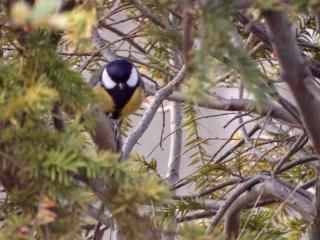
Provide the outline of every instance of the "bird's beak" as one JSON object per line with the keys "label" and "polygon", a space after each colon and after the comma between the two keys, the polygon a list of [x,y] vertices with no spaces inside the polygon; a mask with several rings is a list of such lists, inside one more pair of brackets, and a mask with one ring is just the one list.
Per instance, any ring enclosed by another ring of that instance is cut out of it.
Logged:
{"label": "bird's beak", "polygon": [[119,87],[122,91],[124,88],[124,83],[119,83]]}

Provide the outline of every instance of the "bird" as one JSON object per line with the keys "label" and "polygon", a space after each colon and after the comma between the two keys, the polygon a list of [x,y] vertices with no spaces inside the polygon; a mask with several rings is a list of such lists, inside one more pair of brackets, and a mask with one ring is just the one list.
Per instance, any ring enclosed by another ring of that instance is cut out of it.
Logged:
{"label": "bird", "polygon": [[97,73],[92,75],[90,82],[97,96],[99,106],[102,111],[113,119],[123,119],[136,111],[141,105],[144,99],[145,91],[144,85],[136,66],[127,59],[115,59],[102,68]]}

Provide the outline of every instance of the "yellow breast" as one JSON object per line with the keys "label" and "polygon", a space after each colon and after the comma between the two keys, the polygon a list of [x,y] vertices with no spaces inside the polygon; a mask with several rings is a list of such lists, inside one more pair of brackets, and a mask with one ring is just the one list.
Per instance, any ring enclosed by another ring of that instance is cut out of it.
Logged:
{"label": "yellow breast", "polygon": [[121,118],[127,117],[128,116],[133,113],[137,110],[138,110],[141,105],[143,101],[145,96],[144,95],[144,91],[142,87],[140,86],[138,86],[134,92],[134,93],[128,102],[121,111]]}
{"label": "yellow breast", "polygon": [[[128,116],[138,110],[144,99],[144,89],[140,86],[138,86],[129,100],[125,106],[121,109],[119,118],[124,118]],[[100,109],[106,113],[110,113],[114,111],[115,110],[115,106],[114,102],[112,98],[106,90],[99,84],[97,84],[94,88],[95,94],[96,92],[98,102]]]}
{"label": "yellow breast", "polygon": [[106,113],[110,113],[110,112],[114,111],[114,102],[112,98],[106,90],[99,84],[97,84],[94,88],[94,90],[96,94],[98,103],[101,110]]}

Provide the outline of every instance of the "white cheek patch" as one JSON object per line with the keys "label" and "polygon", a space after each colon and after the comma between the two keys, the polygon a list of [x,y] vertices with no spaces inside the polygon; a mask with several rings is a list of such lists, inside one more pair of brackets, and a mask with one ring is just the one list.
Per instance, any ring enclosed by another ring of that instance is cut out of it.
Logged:
{"label": "white cheek patch", "polygon": [[102,82],[105,88],[110,89],[114,88],[116,85],[116,83],[110,78],[109,74],[108,74],[106,69],[104,69],[102,73]]}
{"label": "white cheek patch", "polygon": [[136,87],[138,83],[139,77],[137,70],[134,66],[131,71],[130,77],[127,81],[127,85],[130,87]]}

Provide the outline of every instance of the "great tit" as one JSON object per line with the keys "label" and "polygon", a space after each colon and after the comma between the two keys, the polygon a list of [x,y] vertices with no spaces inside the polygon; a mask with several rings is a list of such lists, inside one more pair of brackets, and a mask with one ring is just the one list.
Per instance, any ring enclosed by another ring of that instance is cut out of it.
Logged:
{"label": "great tit", "polygon": [[136,67],[132,63],[125,59],[116,59],[111,62],[101,69],[97,74],[93,75],[90,81],[94,88],[94,90],[97,95],[100,108],[113,119],[120,119],[126,117],[136,111],[142,103],[144,98],[144,84]]}

